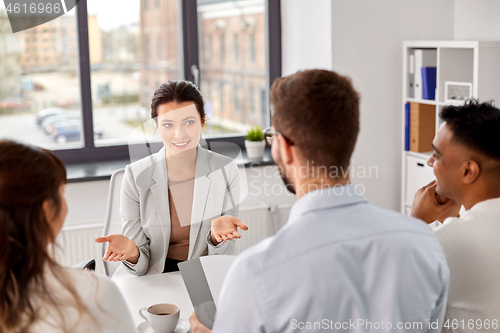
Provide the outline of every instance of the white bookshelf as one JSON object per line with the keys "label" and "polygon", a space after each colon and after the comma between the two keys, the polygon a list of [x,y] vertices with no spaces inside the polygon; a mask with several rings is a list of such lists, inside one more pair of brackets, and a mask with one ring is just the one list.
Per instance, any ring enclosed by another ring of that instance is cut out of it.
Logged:
{"label": "white bookshelf", "polygon": [[[500,106],[500,42],[494,41],[404,41],[403,46],[403,94],[401,111],[403,115],[402,120],[402,170],[401,213],[408,214],[411,208],[414,192],[434,178],[432,170],[427,164],[427,160],[432,155],[432,151],[419,153],[405,150],[405,120],[404,111],[406,102],[415,102],[434,106],[436,120],[435,133],[441,124],[439,117],[439,112],[445,105],[445,81],[451,81],[472,83],[472,96],[483,102],[493,100]],[[432,66],[436,65],[436,87],[435,100],[429,100],[409,98],[409,55],[411,49],[422,49],[426,51],[433,51],[429,54],[435,55],[435,62],[432,58]]]}

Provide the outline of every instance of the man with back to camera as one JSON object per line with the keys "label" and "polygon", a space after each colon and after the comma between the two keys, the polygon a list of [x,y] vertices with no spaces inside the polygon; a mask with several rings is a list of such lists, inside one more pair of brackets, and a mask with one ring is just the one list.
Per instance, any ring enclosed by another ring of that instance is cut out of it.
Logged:
{"label": "man with back to camera", "polygon": [[[444,122],[440,127],[433,142],[434,153],[427,162],[434,170],[436,180],[425,186],[416,193],[411,215],[430,223],[439,220],[433,224],[433,228],[443,248],[450,270],[451,278],[448,302],[443,332],[492,332],[500,329],[500,110],[489,103],[480,103],[476,100],[470,100],[462,106],[448,106],[441,111],[440,116]],[[459,205],[463,205],[466,211],[462,216],[458,217]]]}
{"label": "man with back to camera", "polygon": [[[348,78],[327,70],[306,70],[287,77],[276,79],[271,89],[271,102],[274,108],[273,131],[266,133],[266,139],[272,142],[272,155],[288,189],[298,195],[287,223],[278,233],[243,252],[232,265],[224,281],[213,329],[216,333],[321,331],[326,330],[349,332],[439,332],[445,312],[449,277],[449,272],[439,243],[432,231],[421,221],[370,204],[349,181],[348,168],[359,130],[359,97]],[[200,323],[194,313],[190,319],[194,333],[211,332]]]}

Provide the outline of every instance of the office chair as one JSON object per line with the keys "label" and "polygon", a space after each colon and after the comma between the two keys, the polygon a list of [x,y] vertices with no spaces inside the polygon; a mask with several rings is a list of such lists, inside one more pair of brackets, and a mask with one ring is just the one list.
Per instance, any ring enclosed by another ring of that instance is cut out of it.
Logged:
{"label": "office chair", "polygon": [[95,271],[96,263],[94,259],[86,259],[72,266],[71,267],[71,268],[76,269],[86,270]]}
{"label": "office chair", "polygon": [[[110,182],[107,210],[103,232],[103,236],[106,236],[110,234],[122,234],[122,227],[121,218],[119,212],[120,202],[121,186],[125,169],[119,169],[113,173]],[[111,277],[121,263],[119,262],[114,262],[104,261],[104,266],[106,274]],[[103,257],[109,244],[109,243],[103,243],[101,246],[101,250]]]}

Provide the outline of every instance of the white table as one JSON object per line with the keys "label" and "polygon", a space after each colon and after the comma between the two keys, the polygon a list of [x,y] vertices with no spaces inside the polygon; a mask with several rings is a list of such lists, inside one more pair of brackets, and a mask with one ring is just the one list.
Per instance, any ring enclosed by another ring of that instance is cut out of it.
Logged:
{"label": "white table", "polygon": [[148,307],[154,304],[161,303],[171,303],[180,307],[180,317],[184,319],[188,320],[193,311],[193,307],[181,276],[180,272],[173,272],[171,273],[157,274],[142,276],[134,276],[117,279],[113,279],[120,290],[131,313],[133,321],[136,327],[144,321],[139,314],[139,310],[144,307]]}

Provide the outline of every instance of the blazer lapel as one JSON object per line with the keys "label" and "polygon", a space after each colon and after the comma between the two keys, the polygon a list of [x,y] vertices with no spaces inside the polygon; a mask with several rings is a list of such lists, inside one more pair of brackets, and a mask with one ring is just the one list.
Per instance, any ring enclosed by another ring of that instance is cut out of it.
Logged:
{"label": "blazer lapel", "polygon": [[165,156],[165,146],[154,156],[154,168],[152,177],[155,182],[150,188],[154,199],[157,210],[159,221],[164,238],[163,250],[165,254],[167,253],[170,240],[171,227],[170,226],[170,217],[168,195],[168,181]]}
{"label": "blazer lapel", "polygon": [[[208,176],[210,172],[210,167],[208,162],[208,158],[205,148],[204,150],[199,144],[197,149],[196,170],[196,174],[194,183],[193,202],[191,217],[190,237],[189,244],[188,260],[191,259],[199,234],[205,210],[206,203],[210,188],[211,180]],[[200,236],[205,237],[205,234]]]}

